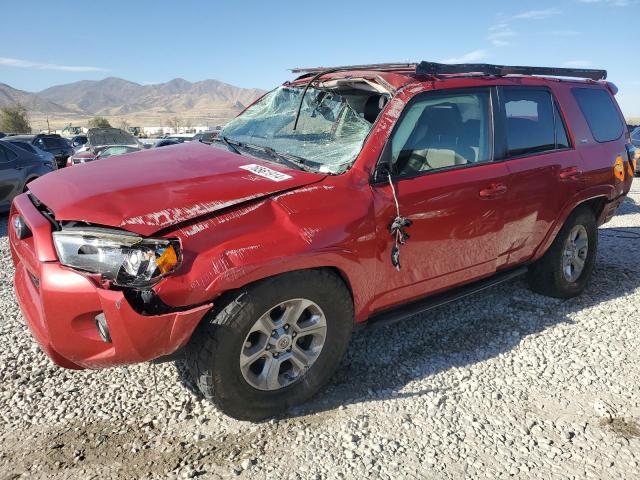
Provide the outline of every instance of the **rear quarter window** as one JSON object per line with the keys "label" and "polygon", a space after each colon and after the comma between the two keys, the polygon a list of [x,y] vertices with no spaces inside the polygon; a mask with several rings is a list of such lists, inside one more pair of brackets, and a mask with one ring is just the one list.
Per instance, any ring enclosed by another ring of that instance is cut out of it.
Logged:
{"label": "rear quarter window", "polygon": [[622,136],[624,127],[617,109],[610,94],[603,89],[589,88],[573,88],[572,92],[589,126],[594,139],[598,142],[607,142],[617,140]]}

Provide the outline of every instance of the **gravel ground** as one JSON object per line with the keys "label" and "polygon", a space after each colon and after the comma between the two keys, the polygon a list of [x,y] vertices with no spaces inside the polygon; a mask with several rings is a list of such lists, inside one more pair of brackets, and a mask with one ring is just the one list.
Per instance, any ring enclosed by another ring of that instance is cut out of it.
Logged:
{"label": "gravel ground", "polygon": [[135,366],[94,372],[70,372],[54,367],[37,347],[24,324],[12,290],[12,271],[6,236],[1,239],[0,300],[0,478],[183,478],[201,476],[205,478],[405,478],[640,478],[640,196],[638,185],[617,216],[600,230],[600,251],[593,280],[582,297],[564,302],[530,293],[520,279],[409,321],[356,334],[348,354],[330,385],[311,402],[282,418],[257,424],[236,421],[224,416],[182,386],[179,368],[171,364]]}

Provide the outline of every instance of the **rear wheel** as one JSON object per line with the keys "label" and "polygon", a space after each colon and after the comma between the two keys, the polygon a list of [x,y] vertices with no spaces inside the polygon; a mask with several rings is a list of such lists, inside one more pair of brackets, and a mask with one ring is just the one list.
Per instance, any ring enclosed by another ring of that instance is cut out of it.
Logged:
{"label": "rear wheel", "polygon": [[597,250],[597,228],[595,216],[589,207],[579,207],[569,217],[563,226],[549,249],[544,256],[530,267],[528,277],[530,288],[538,293],[559,298],[569,298],[579,295],[584,289],[593,269]]}
{"label": "rear wheel", "polygon": [[237,419],[257,420],[283,412],[289,407],[306,401],[326,383],[337,366],[347,347],[353,327],[353,306],[351,297],[342,280],[331,272],[322,270],[311,270],[288,273],[259,282],[227,298],[198,328],[186,350],[187,365],[191,378],[205,397],[214,402],[223,412]]}

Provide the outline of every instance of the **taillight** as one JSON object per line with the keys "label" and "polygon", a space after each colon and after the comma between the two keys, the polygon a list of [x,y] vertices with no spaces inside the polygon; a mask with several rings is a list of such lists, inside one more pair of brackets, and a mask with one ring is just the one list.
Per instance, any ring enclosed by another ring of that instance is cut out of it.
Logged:
{"label": "taillight", "polygon": [[622,156],[617,156],[614,163],[613,170],[614,175],[619,181],[623,182],[625,179],[625,169],[624,162]]}

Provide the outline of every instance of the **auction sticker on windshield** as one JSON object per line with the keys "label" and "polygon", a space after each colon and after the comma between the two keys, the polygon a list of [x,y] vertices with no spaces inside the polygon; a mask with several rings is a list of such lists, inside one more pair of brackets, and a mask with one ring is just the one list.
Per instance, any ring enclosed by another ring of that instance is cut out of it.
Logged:
{"label": "auction sticker on windshield", "polygon": [[270,168],[254,164],[240,166],[239,168],[249,171],[255,174],[271,180],[277,182],[286,180],[292,178],[290,175],[270,169]]}

